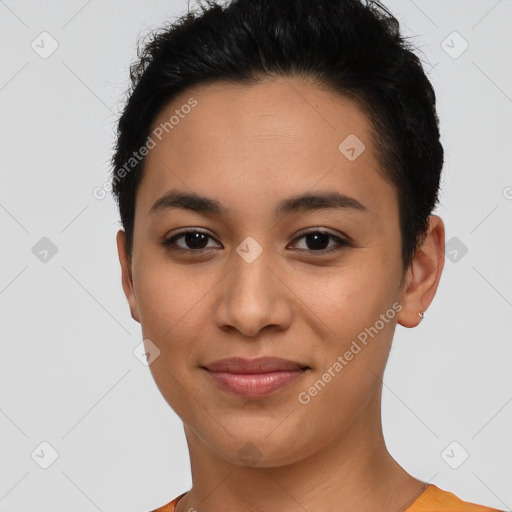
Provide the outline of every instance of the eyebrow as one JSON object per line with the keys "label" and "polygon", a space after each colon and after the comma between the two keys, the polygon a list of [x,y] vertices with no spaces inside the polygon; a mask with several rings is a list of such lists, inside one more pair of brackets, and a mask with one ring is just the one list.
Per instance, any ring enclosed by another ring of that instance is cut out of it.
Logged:
{"label": "eyebrow", "polygon": [[[352,197],[336,192],[319,192],[315,193],[307,193],[282,200],[274,207],[274,216],[287,215],[295,213],[331,209],[337,209],[352,210],[364,212],[368,212],[368,208]],[[196,194],[172,189],[157,200],[153,205],[149,211],[149,215],[173,209],[182,209],[196,212],[202,214],[223,217],[230,217],[230,210],[217,200]]]}

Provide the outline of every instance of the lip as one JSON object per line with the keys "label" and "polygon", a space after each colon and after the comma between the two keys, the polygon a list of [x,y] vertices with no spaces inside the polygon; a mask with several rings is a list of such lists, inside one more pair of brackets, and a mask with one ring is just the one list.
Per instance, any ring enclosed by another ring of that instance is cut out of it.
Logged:
{"label": "lip", "polygon": [[254,359],[247,359],[239,357],[220,359],[205,366],[205,368],[211,372],[223,372],[241,374],[253,374],[286,371],[300,370],[308,367],[304,364],[291,360],[275,357],[262,357]]}
{"label": "lip", "polygon": [[232,394],[245,398],[259,398],[272,394],[294,382],[306,373],[309,367],[298,362],[276,357],[265,357],[254,359],[246,359],[237,357],[218,360],[203,367],[217,384],[224,390]]}
{"label": "lip", "polygon": [[290,370],[288,371],[272,372],[253,374],[237,374],[225,372],[208,372],[214,381],[224,390],[243,398],[254,399],[264,397],[276,392],[300,378],[305,374],[306,370]]}

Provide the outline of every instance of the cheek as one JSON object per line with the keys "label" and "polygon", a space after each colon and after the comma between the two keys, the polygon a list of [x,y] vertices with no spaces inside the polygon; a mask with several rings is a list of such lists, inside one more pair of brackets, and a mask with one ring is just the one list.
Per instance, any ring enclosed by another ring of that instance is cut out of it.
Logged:
{"label": "cheek", "polygon": [[202,335],[200,330],[205,318],[209,318],[206,310],[207,304],[205,292],[214,285],[209,283],[206,276],[189,276],[175,267],[168,265],[143,264],[140,268],[144,269],[134,277],[138,306],[141,316],[142,335],[144,339],[150,339],[158,348],[160,352],[158,359],[151,365],[153,370],[159,369],[159,374],[153,374],[160,388],[159,380],[167,380],[166,369],[182,381],[183,372],[198,363],[194,358],[195,353],[191,348],[192,337],[198,338]]}
{"label": "cheek", "polygon": [[[394,273],[385,258],[378,258],[376,250],[367,249],[359,251],[358,263],[338,269],[320,279],[312,280],[311,277],[303,277],[301,298],[306,305],[305,312],[317,326],[323,325],[323,331],[318,335],[324,342],[322,351],[316,354],[319,365],[315,377],[317,378],[330,368],[335,378],[327,374],[326,379],[332,378],[328,386],[345,397],[355,393],[354,404],[358,403],[358,399],[375,383],[376,376],[381,374],[386,363],[395,329],[397,311],[394,307]],[[339,355],[343,361],[333,369]],[[357,381],[357,393],[353,390]],[[339,370],[341,364],[343,369]]]}
{"label": "cheek", "polygon": [[140,258],[134,272],[134,283],[137,300],[143,321],[148,327],[169,328],[175,324],[181,319],[186,319],[187,316],[200,301],[205,289],[208,285],[208,273],[197,271],[192,272],[171,263],[163,258],[149,255]]}
{"label": "cheek", "polygon": [[201,395],[200,390],[196,390],[190,372],[198,363],[197,351],[193,349],[201,336],[201,319],[207,318],[205,295],[205,280],[196,276],[192,277],[166,265],[144,264],[142,272],[138,272],[136,290],[141,319],[142,334],[144,339],[148,339],[158,347],[160,355],[150,364],[150,370],[157,386],[167,403],[181,417],[189,419],[197,399]]}
{"label": "cheek", "polygon": [[328,271],[324,269],[305,273],[299,272],[293,275],[291,287],[304,304],[321,320],[337,334],[357,334],[357,330],[374,323],[376,319],[390,307],[393,301],[393,280],[389,265],[371,251],[364,249],[355,254],[354,261]]}

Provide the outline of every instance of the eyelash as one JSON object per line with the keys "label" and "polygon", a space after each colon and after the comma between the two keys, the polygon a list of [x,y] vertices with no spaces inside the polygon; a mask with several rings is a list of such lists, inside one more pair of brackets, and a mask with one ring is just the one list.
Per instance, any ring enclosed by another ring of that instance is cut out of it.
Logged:
{"label": "eyelash", "polygon": [[[313,230],[308,232],[303,233],[293,241],[296,242],[309,235],[316,234],[323,234],[328,236],[337,242],[338,246],[333,248],[316,250],[304,249],[299,249],[298,252],[316,253],[316,255],[326,255],[341,250],[346,247],[353,246],[349,241],[336,236],[326,231],[318,230]],[[179,232],[171,237],[163,240],[161,243],[167,249],[177,251],[192,253],[199,255],[210,252],[208,248],[200,249],[190,249],[179,247],[174,247],[175,241],[190,233],[201,233],[211,239],[216,240],[206,232],[196,229],[192,229]]]}

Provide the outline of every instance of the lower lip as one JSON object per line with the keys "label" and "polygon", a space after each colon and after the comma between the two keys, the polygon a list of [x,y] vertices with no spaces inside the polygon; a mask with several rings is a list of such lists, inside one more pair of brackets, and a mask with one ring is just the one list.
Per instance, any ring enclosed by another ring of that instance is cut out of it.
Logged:
{"label": "lower lip", "polygon": [[305,374],[305,370],[296,370],[292,371],[280,371],[257,374],[236,374],[225,372],[208,372],[214,380],[224,389],[228,391],[244,398],[257,398],[265,396],[285,387],[298,379]]}

